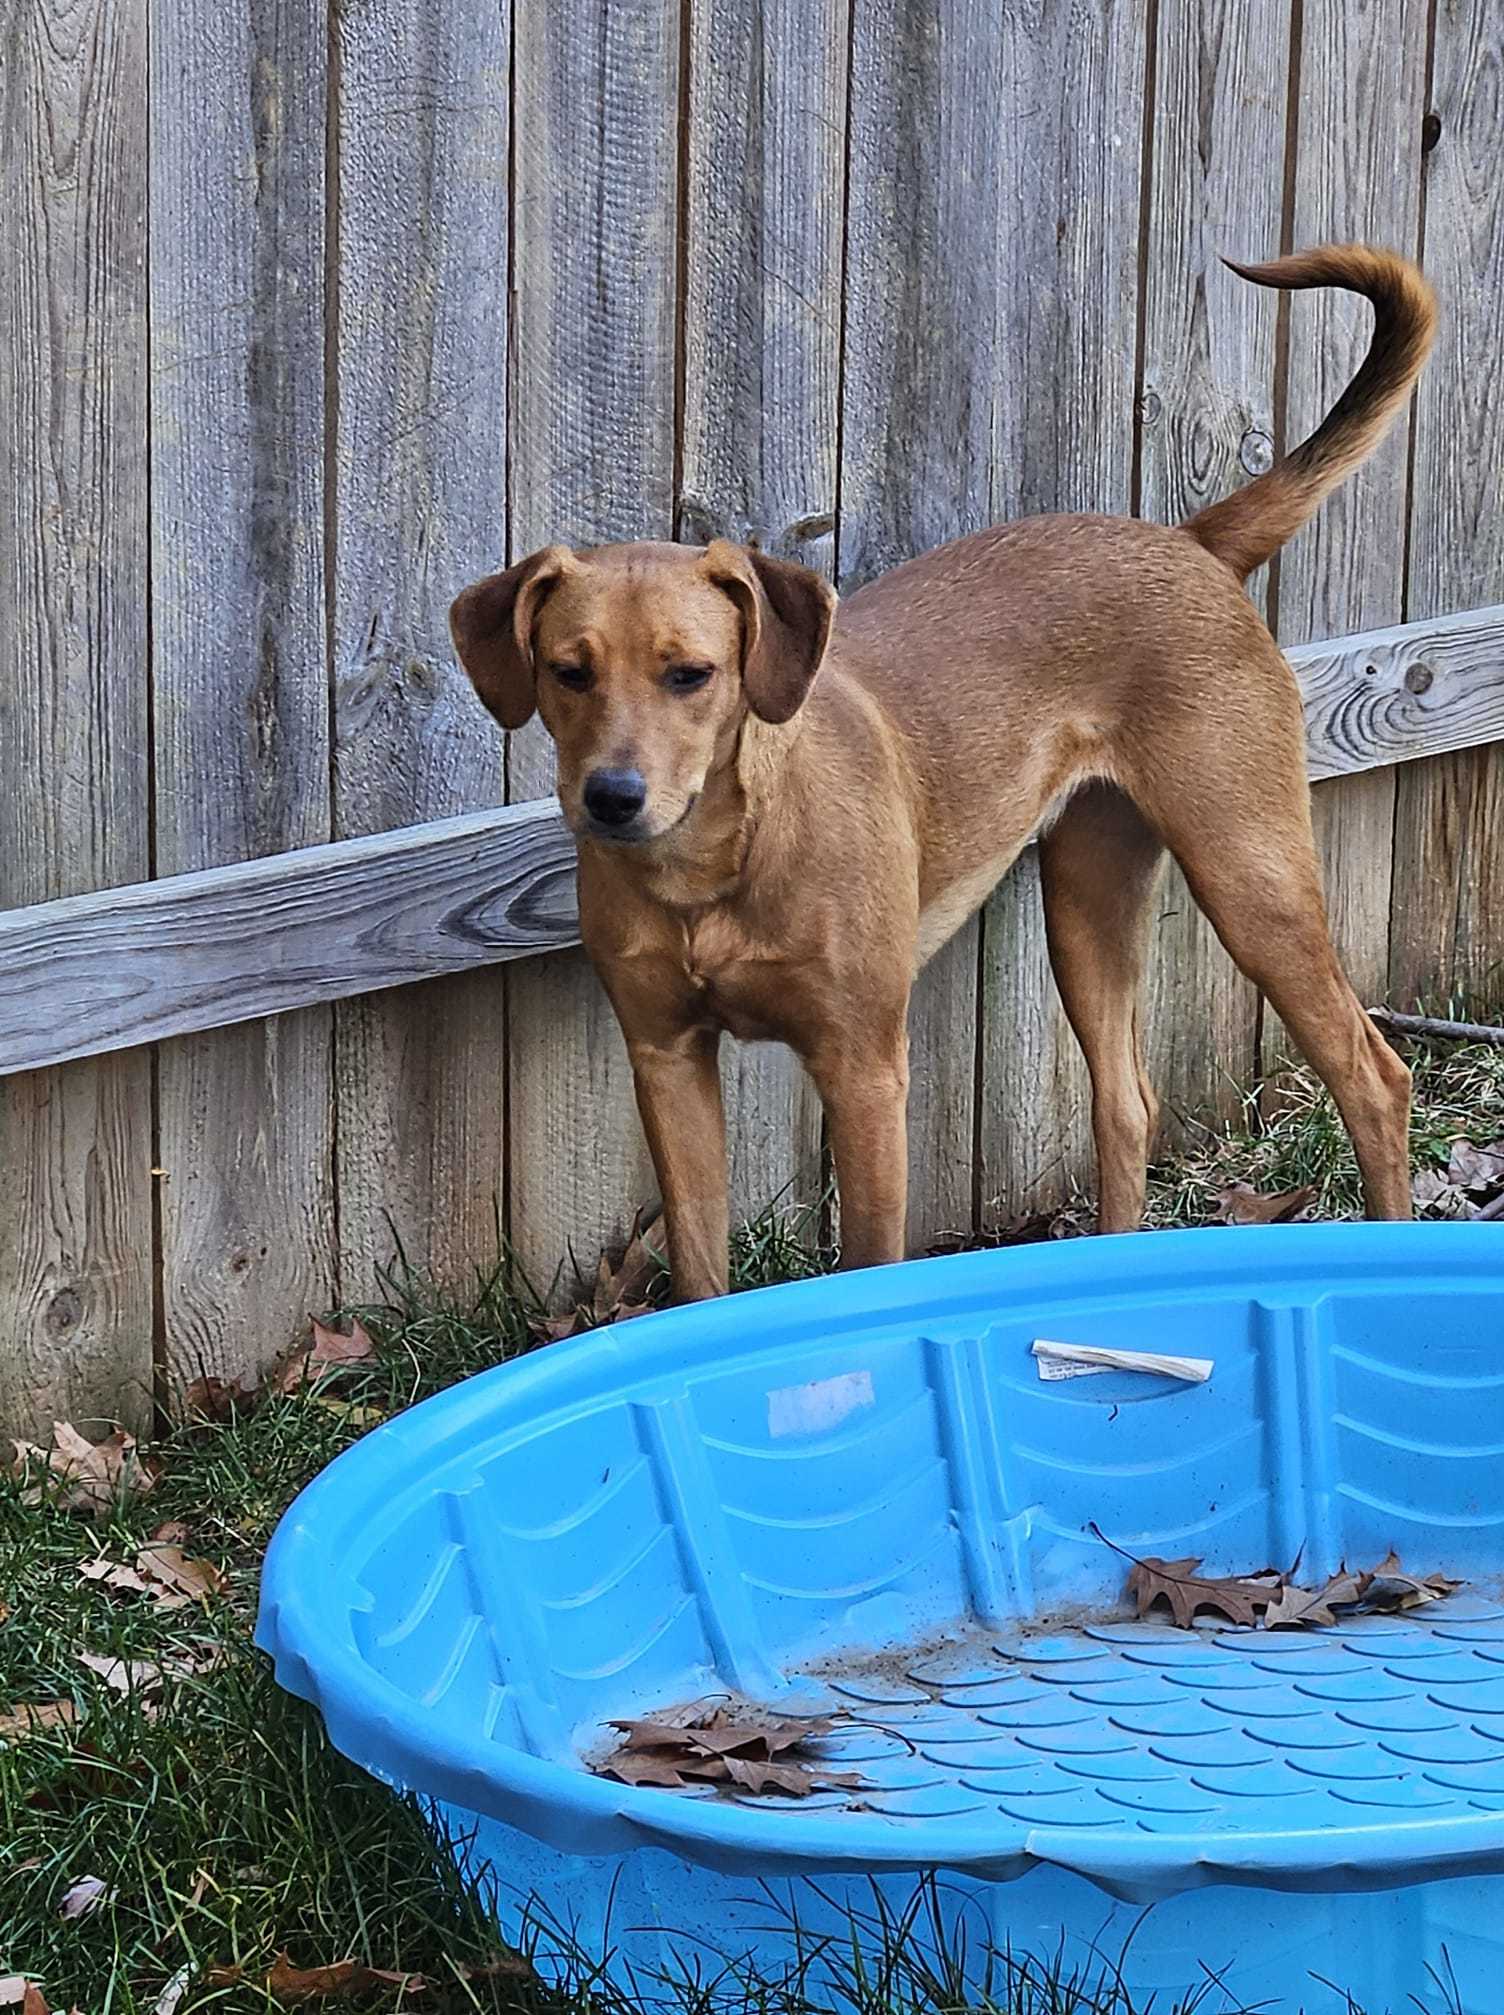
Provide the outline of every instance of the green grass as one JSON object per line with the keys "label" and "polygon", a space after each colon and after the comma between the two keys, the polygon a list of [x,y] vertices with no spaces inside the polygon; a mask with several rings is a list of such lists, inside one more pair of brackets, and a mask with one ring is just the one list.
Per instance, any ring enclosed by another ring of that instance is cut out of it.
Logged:
{"label": "green grass", "polygon": [[[76,1724],[0,1744],[0,1971],[36,1978],[55,2006],[146,2015],[172,1979],[188,1981],[177,2015],[212,2005],[232,2015],[269,2005],[258,1987],[207,1985],[209,1968],[239,1965],[254,1978],[284,1949],[302,1967],[348,1957],[428,1978],[418,2009],[520,2009],[540,1995],[513,1975],[469,1975],[497,1957],[497,1938],[410,1807],[334,1754],[315,1715],[279,1692],[250,1641],[259,1560],[276,1521],[299,1488],[362,1430],[317,1396],[279,1398],[223,1425],[176,1430],[157,1445],[164,1474],[153,1495],[91,1522],[53,1504],[25,1505],[20,1480],[0,1476],[0,1705],[69,1699]],[[501,1265],[456,1301],[399,1265],[382,1308],[362,1311],[382,1341],[377,1361],[339,1378],[338,1397],[384,1416],[530,1345],[528,1291]],[[1328,1214],[1351,1214],[1358,1201],[1349,1151],[1324,1097],[1296,1075],[1259,1120],[1200,1133],[1191,1148],[1155,1173],[1152,1216],[1160,1224],[1205,1221],[1222,1184],[1236,1177],[1268,1190],[1316,1183]],[[1504,1133],[1504,1051],[1439,1051],[1419,1057],[1414,1144],[1419,1165],[1441,1166],[1457,1133],[1482,1141]],[[169,1613],[79,1579],[80,1565],[102,1554],[123,1561],[167,1519],[188,1525],[187,1550],[228,1570],[228,1595]],[[773,1211],[738,1233],[734,1274],[739,1287],[818,1271],[832,1263],[813,1235],[822,1213]],[[900,2008],[933,2015],[962,2006],[956,1981],[912,1954],[895,1956],[889,1977],[846,1983],[854,2015]],[[1130,2015],[1126,2001],[1000,1970],[992,1999],[1003,2010]],[[164,1666],[191,1660],[197,1670],[169,1671],[159,1690],[117,1694],[77,1658],[82,1650]],[[103,1880],[107,1899],[76,1922],[59,1919],[61,1895],[84,1876]],[[748,2004],[803,2015],[800,1994],[748,1985]]]}

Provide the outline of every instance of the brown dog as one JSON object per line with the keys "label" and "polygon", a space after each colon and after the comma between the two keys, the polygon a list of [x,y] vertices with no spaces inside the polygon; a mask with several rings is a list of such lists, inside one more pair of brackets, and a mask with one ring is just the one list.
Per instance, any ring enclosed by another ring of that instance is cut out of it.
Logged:
{"label": "brown dog", "polygon": [[816,573],[717,541],[705,549],[651,543],[541,552],[461,593],[451,611],[455,646],[485,705],[508,730],[539,712],[557,744],[561,806],[578,840],[581,932],[624,1030],[664,1204],[675,1291],[689,1299],[726,1290],[728,1188],[717,1054],[721,1035],[791,1044],[822,1094],[841,1192],[844,1262],[853,1266],[900,1258],[905,1220],[907,1015],[912,979],[1037,835],[1052,970],[1090,1069],[1102,1230],[1138,1226],[1157,1111],[1138,1045],[1137,1002],[1155,882],[1168,847],[1235,962],[1264,992],[1334,1096],[1356,1146],[1370,1216],[1408,1217],[1408,1072],[1369,1023],[1340,968],[1329,938],[1309,814],[1301,701],[1291,671],[1241,586],[1374,448],[1408,395],[1433,338],[1435,303],[1419,271],[1396,255],[1345,245],[1235,270],[1267,287],[1344,286],[1373,301],[1375,332],[1362,368],[1315,434],[1269,472],[1174,530],[1111,517],[1045,516],[968,536],[895,569],[841,602]]}

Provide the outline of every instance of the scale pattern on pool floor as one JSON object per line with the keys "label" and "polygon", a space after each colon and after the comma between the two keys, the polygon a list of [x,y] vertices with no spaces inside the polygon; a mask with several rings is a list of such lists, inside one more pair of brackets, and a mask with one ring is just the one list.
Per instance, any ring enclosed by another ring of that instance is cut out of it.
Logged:
{"label": "scale pattern on pool floor", "polygon": [[1288,1633],[1105,1622],[1056,1635],[968,1641],[963,1658],[945,1650],[916,1658],[902,1677],[827,1673],[811,1682],[841,1713],[841,1725],[814,1745],[831,1766],[861,1773],[861,1790],[746,1801],[796,1812],[854,1810],[920,1820],[996,1810],[1031,1825],[1193,1834],[1286,1832],[1363,1825],[1364,1813],[1432,1819],[1504,1812],[1504,1605],[1463,1596],[1407,1616],[1367,1618],[1329,1630]]}

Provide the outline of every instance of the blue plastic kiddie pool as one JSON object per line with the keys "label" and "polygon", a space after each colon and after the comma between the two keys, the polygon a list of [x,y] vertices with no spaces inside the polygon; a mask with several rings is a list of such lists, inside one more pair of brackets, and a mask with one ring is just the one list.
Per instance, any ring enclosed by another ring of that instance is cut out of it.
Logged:
{"label": "blue plastic kiddie pool", "polygon": [[[1356,1225],[1183,1232],[1037,1246],[877,1269],[669,1312],[579,1338],[477,1377],[377,1429],[329,1467],[288,1512],[266,1560],[259,1633],[284,1686],[318,1704],[336,1746],[375,1775],[422,1797],[512,1937],[556,1974],[598,1960],[621,1982],[770,1975],[818,1955],[874,1952],[917,1896],[924,1933],[983,1963],[1118,1979],[1137,2006],[1375,2011],[1413,2006],[1504,2013],[1504,1227]],[[616,1719],[716,1699],[836,1716],[818,1751],[859,1783],[790,1796],[623,1785],[593,1772]],[[1207,1575],[1293,1565],[1306,1584],[1393,1551],[1411,1572],[1461,1578],[1458,1593],[1411,1610],[1289,1631],[1133,1619],[1122,1556],[1202,1557]],[[1211,1361],[1200,1383],[1142,1368],[1079,1369],[1039,1342]]]}

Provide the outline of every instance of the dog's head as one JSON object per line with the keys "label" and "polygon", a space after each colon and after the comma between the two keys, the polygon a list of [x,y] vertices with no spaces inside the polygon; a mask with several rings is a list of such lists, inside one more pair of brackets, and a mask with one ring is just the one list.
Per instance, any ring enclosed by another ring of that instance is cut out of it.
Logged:
{"label": "dog's head", "polygon": [[601,547],[578,554],[553,546],[462,591],[451,608],[451,629],[458,654],[484,704],[506,729],[520,728],[537,710],[557,745],[560,802],[575,833],[620,843],[663,838],[688,816],[711,774],[731,759],[747,712],[773,724],[789,721],[802,705],[825,653],[836,597],[819,574],[717,541],[704,549],[646,543]]}

